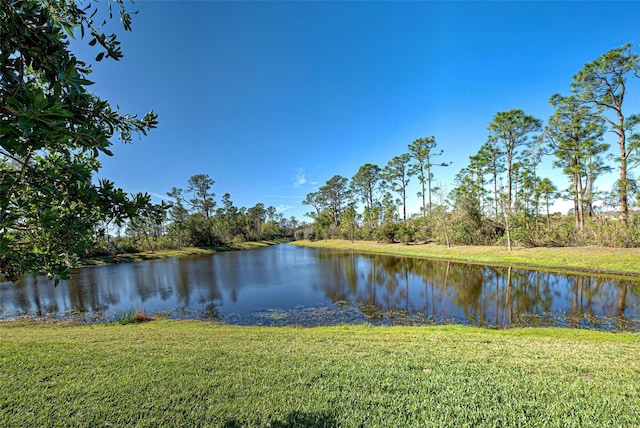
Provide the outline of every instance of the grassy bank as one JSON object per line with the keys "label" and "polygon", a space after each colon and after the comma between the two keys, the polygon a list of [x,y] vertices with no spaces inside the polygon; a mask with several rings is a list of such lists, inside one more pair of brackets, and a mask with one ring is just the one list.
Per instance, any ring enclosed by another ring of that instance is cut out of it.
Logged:
{"label": "grassy bank", "polygon": [[81,259],[81,265],[88,266],[133,262],[156,259],[161,259],[175,257],[187,257],[211,254],[228,251],[254,249],[276,244],[278,242],[272,241],[262,241],[258,242],[247,242],[210,247],[188,247],[177,250],[158,250],[153,253],[149,251],[137,253],[125,254],[120,254],[113,256],[107,256],[89,257]]}
{"label": "grassy bank", "polygon": [[484,246],[454,246],[449,248],[443,245],[435,244],[416,244],[412,245],[396,244],[388,244],[365,241],[332,240],[312,241],[305,240],[292,243],[295,245],[342,250],[352,250],[408,256],[424,257],[438,259],[476,263],[519,266],[528,267],[541,267],[559,270],[570,270],[584,272],[640,276],[640,248],[571,247],[551,248],[527,248],[517,247],[509,252],[506,247]]}
{"label": "grassy bank", "polygon": [[495,331],[456,326],[419,328],[354,326],[311,328],[234,327],[201,322],[156,321],[140,325],[100,325],[78,326],[0,323],[0,426],[141,426],[298,427],[302,426],[351,427],[462,426],[600,426],[637,427],[640,422],[640,338],[639,334],[615,334],[580,330],[550,329]]}

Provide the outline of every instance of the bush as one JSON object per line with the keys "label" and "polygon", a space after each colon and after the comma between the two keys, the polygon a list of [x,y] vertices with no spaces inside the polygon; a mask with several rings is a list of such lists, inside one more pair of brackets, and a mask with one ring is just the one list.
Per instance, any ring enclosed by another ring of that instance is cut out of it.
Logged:
{"label": "bush", "polygon": [[123,238],[118,244],[118,245],[122,252],[126,254],[139,253],[143,251],[142,249],[133,238]]}
{"label": "bush", "polygon": [[591,220],[586,222],[585,229],[588,230],[590,238],[592,244],[607,247],[620,247],[627,248],[640,246],[640,222],[638,218],[633,217],[629,219],[626,228],[620,220],[614,219]]}
{"label": "bush", "polygon": [[296,237],[300,235],[302,236],[302,239],[305,239],[313,241],[316,239],[315,229],[311,226],[308,226],[304,228],[296,231]]}
{"label": "bush", "polygon": [[437,227],[436,226],[436,218],[431,214],[427,215],[429,216],[419,218],[414,220],[412,224],[414,228],[414,239],[421,241],[431,241],[434,237],[434,231]]}
{"label": "bush", "polygon": [[396,234],[398,233],[399,227],[398,223],[388,222],[379,227],[376,231],[376,237],[378,241],[387,243],[391,243],[395,242],[396,238]]}
{"label": "bush", "polygon": [[412,224],[405,222],[400,224],[397,230],[395,237],[397,240],[405,244],[407,244],[414,241],[416,232]]}

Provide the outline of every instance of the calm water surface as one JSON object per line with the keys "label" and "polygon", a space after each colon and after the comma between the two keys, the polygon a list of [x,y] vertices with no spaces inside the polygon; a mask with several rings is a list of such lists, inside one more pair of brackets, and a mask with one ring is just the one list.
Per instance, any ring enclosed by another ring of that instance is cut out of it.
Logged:
{"label": "calm water surface", "polygon": [[503,267],[492,267],[409,258],[300,248],[288,245],[278,245],[261,249],[222,253],[197,258],[155,260],[137,263],[75,269],[71,281],[61,281],[57,288],[44,276],[25,276],[16,283],[0,283],[0,319],[31,318],[95,321],[111,320],[132,308],[173,318],[207,318],[234,324],[288,325],[320,325],[369,322],[375,324],[418,324],[422,325],[456,323],[500,327],[523,326],[569,326],[610,330],[640,330],[640,280],[560,274]]}

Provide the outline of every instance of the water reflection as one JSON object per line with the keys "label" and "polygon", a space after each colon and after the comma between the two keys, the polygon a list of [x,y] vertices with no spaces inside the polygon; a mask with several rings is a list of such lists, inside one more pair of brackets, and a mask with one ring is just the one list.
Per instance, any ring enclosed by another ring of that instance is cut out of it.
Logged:
{"label": "water reflection", "polygon": [[531,326],[566,326],[597,329],[640,330],[640,282],[634,280],[550,273],[505,267],[493,267],[410,258],[315,250],[284,245],[256,250],[226,253],[184,260],[172,259],[78,269],[70,281],[62,281],[57,288],[43,276],[25,276],[16,283],[0,283],[0,319],[11,319],[23,317],[74,318],[89,320],[109,319],[132,308],[145,309],[147,313],[162,313],[170,317],[205,318],[240,324],[301,324],[310,325],[361,322],[380,324],[429,324],[458,323],[496,327]]}

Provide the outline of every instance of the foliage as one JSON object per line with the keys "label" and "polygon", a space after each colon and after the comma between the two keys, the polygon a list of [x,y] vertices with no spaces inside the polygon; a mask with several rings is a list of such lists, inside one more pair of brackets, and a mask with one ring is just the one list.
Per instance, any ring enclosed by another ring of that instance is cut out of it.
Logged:
{"label": "foliage", "polygon": [[395,237],[398,241],[402,243],[407,244],[415,240],[416,232],[413,222],[402,222],[399,226],[397,231]]}
{"label": "foliage", "polygon": [[630,247],[640,247],[640,218],[637,216],[630,216],[628,219],[628,224],[625,226],[621,221],[613,219],[602,219],[588,222],[586,227],[589,232],[589,244],[611,247],[629,248]]}
{"label": "foliage", "polygon": [[356,174],[352,177],[350,185],[351,192],[355,196],[359,196],[365,205],[364,210],[364,219],[369,228],[376,228],[378,218],[374,213],[376,209],[376,203],[378,199],[378,194],[383,183],[382,171],[380,167],[373,164],[367,163],[359,168]]}
{"label": "foliage", "polygon": [[403,210],[403,221],[407,220],[406,206],[407,194],[407,189],[412,173],[410,166],[411,157],[407,153],[393,157],[387,164],[383,170],[383,176],[385,181],[385,185],[398,194]]}
{"label": "foliage", "polygon": [[340,234],[343,238],[348,239],[352,241],[354,240],[355,234],[357,227],[357,213],[352,203],[347,208],[343,213],[340,226]]}
{"label": "foliage", "polygon": [[[100,46],[96,61],[106,58],[119,59],[123,56],[115,36],[107,36],[92,22],[96,11],[91,4],[82,9],[73,1],[50,2],[30,0],[0,2],[0,273],[10,280],[25,272],[43,271],[51,276],[65,278],[77,261],[77,256],[87,251],[93,242],[93,228],[100,222],[120,224],[149,203],[149,196],[140,194],[130,198],[106,179],[94,184],[91,179],[100,166],[97,157],[99,153],[110,155],[111,138],[117,134],[124,142],[130,142],[134,133],[144,134],[156,125],[156,116],[152,111],[139,120],[135,115],[123,114],[86,89],[92,83],[88,78],[91,68],[69,51],[69,39],[78,29],[83,36],[88,32],[91,38],[88,44]],[[119,8],[124,29],[130,31],[131,19],[120,0],[113,0]]]}
{"label": "foliage", "polygon": [[215,182],[215,181],[205,174],[196,174],[189,178],[187,190],[193,193],[194,198],[189,201],[192,207],[203,214],[208,219],[211,211],[215,206],[215,200],[214,202],[215,193],[209,191]]}
{"label": "foliage", "polygon": [[561,167],[572,184],[571,191],[574,201],[576,221],[576,227],[580,230],[584,230],[585,211],[589,212],[593,211],[593,193],[595,188],[594,183],[597,177],[608,170],[601,157],[608,149],[609,145],[601,141],[604,130],[604,121],[573,97],[563,97],[557,94],[551,98],[550,103],[556,110],[545,130],[545,134],[549,140],[554,154],[557,159],[553,166]]}
{"label": "foliage", "polygon": [[[268,240],[293,237],[298,230],[298,221],[293,217],[287,219],[272,206],[265,207],[264,203],[259,203],[249,208],[235,206],[229,193],[225,193],[222,197],[222,204],[213,210],[216,206],[215,195],[210,189],[214,182],[207,174],[197,174],[189,178],[189,190],[194,192],[194,199],[187,201],[181,188],[174,187],[167,195],[172,201],[169,211],[171,222],[168,227],[169,236],[173,237],[174,243],[173,247],[178,249],[183,246],[214,246],[251,241]],[[300,236],[311,237],[300,230]]]}
{"label": "foliage", "polygon": [[[433,158],[441,156],[444,150],[436,151],[437,143],[435,137],[431,136],[432,137],[420,138],[411,143],[408,148],[410,157],[413,161],[410,170],[410,175],[416,175],[421,185],[421,191],[417,195],[422,198],[422,213],[424,217],[429,212],[433,209],[432,201],[432,182],[434,177],[431,171],[434,166],[440,166],[445,167],[450,165],[450,163],[442,162],[438,164],[433,163]],[[427,203],[427,195],[428,197],[428,206]]]}
{"label": "foliage", "polygon": [[396,241],[396,236],[398,232],[400,227],[398,223],[392,222],[385,223],[376,230],[376,236],[377,240],[381,242],[392,243]]}
{"label": "foliage", "polygon": [[638,162],[639,151],[636,128],[640,120],[640,114],[628,115],[624,110],[624,102],[627,91],[627,78],[632,77],[640,78],[640,55],[633,52],[630,43],[621,47],[610,50],[595,60],[587,64],[574,76],[571,88],[577,100],[586,105],[593,107],[602,119],[610,126],[611,132],[617,135],[619,147],[619,198],[622,222],[626,224],[628,213],[628,201],[629,183],[628,172],[630,165]]}
{"label": "foliage", "polygon": [[507,204],[511,206],[513,199],[513,177],[514,161],[519,153],[519,148],[527,145],[530,134],[541,130],[542,126],[541,121],[527,114],[522,109],[515,109],[497,113],[492,122],[488,125],[489,135],[489,141],[494,141],[501,145],[506,161],[507,191]]}

